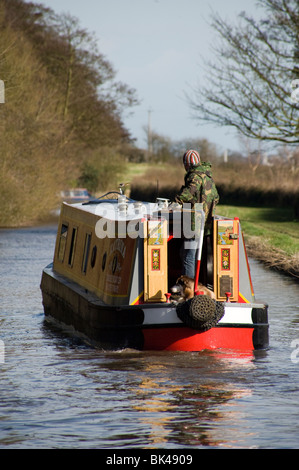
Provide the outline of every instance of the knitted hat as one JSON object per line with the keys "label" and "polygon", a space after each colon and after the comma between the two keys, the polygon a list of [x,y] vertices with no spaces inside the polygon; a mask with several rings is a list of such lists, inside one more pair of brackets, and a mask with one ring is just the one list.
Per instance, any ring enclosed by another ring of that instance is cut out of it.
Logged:
{"label": "knitted hat", "polygon": [[194,166],[199,164],[200,162],[200,156],[198,152],[194,150],[187,150],[183,156],[183,162],[186,168],[189,168],[190,166]]}

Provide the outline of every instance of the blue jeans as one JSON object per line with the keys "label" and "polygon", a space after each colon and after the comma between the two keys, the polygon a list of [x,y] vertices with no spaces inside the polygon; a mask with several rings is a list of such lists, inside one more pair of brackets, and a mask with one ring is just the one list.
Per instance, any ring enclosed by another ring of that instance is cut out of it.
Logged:
{"label": "blue jeans", "polygon": [[197,241],[193,240],[185,239],[183,245],[183,274],[193,279],[195,278],[196,266],[197,245]]}

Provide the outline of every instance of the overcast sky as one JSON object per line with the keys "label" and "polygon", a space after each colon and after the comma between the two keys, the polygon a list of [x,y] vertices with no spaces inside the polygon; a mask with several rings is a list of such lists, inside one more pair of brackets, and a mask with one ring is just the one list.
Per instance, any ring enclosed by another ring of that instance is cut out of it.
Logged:
{"label": "overcast sky", "polygon": [[232,129],[200,124],[192,116],[192,112],[184,95],[207,79],[203,70],[203,56],[212,58],[211,48],[216,35],[210,25],[212,11],[217,12],[225,19],[235,22],[241,10],[256,15],[256,0],[41,0],[35,1],[51,8],[58,13],[69,13],[79,19],[82,27],[95,34],[100,52],[105,55],[116,71],[116,79],[135,89],[141,104],[132,109],[133,115],[124,117],[125,125],[136,139],[139,146],[146,147],[146,129],[150,121],[152,130],[175,141],[189,138],[206,138],[217,145],[219,150],[238,150],[239,140]]}

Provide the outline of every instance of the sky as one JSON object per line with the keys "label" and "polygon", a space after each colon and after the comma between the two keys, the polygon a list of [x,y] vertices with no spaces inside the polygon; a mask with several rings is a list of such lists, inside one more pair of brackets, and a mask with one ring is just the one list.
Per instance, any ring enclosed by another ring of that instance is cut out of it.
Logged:
{"label": "sky", "polygon": [[115,79],[136,90],[136,94],[140,104],[127,112],[123,117],[123,122],[140,147],[146,148],[148,125],[155,132],[174,141],[205,138],[216,145],[219,152],[240,150],[240,140],[234,130],[200,122],[195,119],[186,96],[191,94],[194,88],[207,84],[208,78],[203,68],[205,59],[213,59],[212,45],[216,37],[215,33],[210,25],[212,12],[217,12],[224,19],[232,23],[237,20],[238,15],[243,11],[255,16],[257,11],[255,0],[36,0],[35,2],[51,8],[57,13],[68,13],[80,20],[80,26],[92,33],[97,40],[99,52],[103,54],[113,67],[116,73]]}

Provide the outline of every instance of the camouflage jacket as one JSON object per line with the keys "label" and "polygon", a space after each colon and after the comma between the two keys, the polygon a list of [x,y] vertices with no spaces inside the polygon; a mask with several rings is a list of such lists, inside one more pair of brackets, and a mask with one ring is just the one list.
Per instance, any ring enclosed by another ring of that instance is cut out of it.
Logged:
{"label": "camouflage jacket", "polygon": [[[196,203],[203,203],[203,208],[205,215],[205,235],[210,234],[212,229],[212,216],[213,216],[215,207],[219,201],[219,197],[218,192],[212,177],[211,168],[211,164],[206,162],[201,162],[199,165],[191,167],[185,175],[185,184],[181,188],[179,192],[175,197],[175,201],[181,204],[186,203],[191,203],[192,205]],[[194,221],[192,221],[192,231],[194,228]]]}

